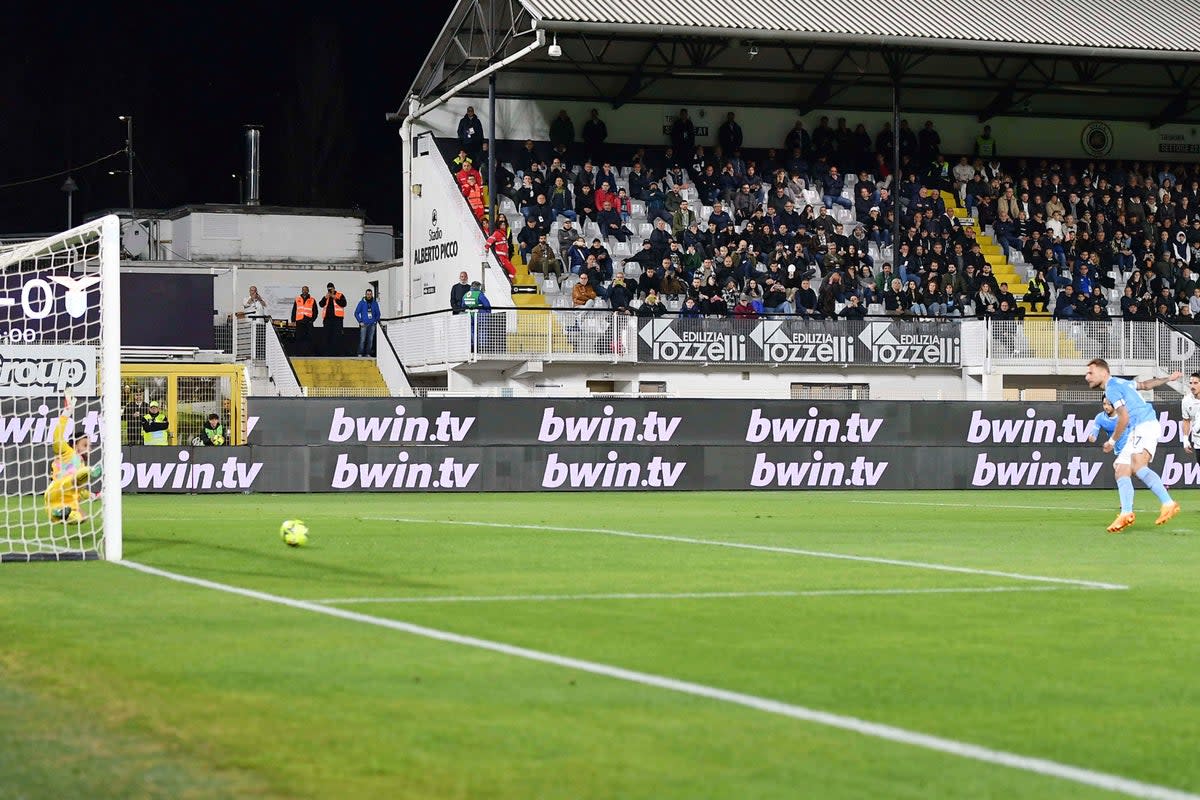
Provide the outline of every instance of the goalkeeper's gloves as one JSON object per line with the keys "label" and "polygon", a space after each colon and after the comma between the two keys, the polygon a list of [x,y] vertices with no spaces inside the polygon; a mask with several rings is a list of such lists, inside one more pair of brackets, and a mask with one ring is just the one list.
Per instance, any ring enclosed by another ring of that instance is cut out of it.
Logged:
{"label": "goalkeeper's gloves", "polygon": [[89,468],[89,477],[92,479],[99,479],[102,475],[103,472],[102,465],[96,465]]}
{"label": "goalkeeper's gloves", "polygon": [[75,398],[73,394],[67,391],[63,398],[63,408],[65,413],[69,415],[73,410],[75,406]]}

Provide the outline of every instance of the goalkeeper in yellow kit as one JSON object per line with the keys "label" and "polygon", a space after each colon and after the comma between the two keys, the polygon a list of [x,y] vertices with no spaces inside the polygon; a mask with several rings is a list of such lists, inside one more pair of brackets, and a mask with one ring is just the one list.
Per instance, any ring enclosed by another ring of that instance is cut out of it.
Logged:
{"label": "goalkeeper in yellow kit", "polygon": [[69,395],[64,399],[64,407],[53,432],[53,446],[55,457],[51,464],[50,475],[51,481],[45,492],[46,509],[51,520],[78,524],[87,517],[80,509],[80,501],[96,497],[85,487],[88,480],[101,477],[101,466],[89,467],[90,439],[85,435],[72,436],[69,443],[67,439],[67,429],[71,422],[71,413],[74,407],[74,398]]}

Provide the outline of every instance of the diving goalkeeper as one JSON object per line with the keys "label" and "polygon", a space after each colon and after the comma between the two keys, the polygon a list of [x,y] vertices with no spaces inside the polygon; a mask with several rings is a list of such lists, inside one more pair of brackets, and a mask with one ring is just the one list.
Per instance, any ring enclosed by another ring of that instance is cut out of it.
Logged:
{"label": "diving goalkeeper", "polygon": [[45,492],[46,509],[51,520],[79,524],[87,517],[80,509],[80,501],[96,497],[86,488],[87,480],[100,477],[101,466],[89,467],[90,439],[85,435],[73,435],[68,444],[67,429],[71,424],[71,416],[74,406],[74,398],[69,395],[64,398],[63,413],[59,416],[53,435],[53,446],[55,457],[51,463],[50,472],[51,481]]}

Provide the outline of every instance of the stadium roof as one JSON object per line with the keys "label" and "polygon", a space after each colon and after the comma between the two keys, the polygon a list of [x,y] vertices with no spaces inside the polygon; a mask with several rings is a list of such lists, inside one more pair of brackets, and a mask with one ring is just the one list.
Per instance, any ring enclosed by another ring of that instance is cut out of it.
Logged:
{"label": "stadium roof", "polygon": [[982,121],[997,115],[1140,121],[1156,126],[1169,122],[1200,123],[1200,18],[1191,3],[1160,3],[1155,0],[1094,0],[1050,19],[1048,5],[1030,0],[855,0],[832,0],[802,5],[790,0],[744,0],[733,4],[712,0],[459,0],[411,87],[410,95],[427,101],[530,44],[540,29],[559,43],[563,56],[553,59],[546,48],[537,49],[497,72],[497,96],[526,99],[606,103],[615,108],[627,103],[747,106],[795,108],[801,115],[817,109],[891,110],[893,79],[899,75],[904,113],[975,113]]}
{"label": "stadium roof", "polygon": [[819,3],[799,3],[786,0],[741,0],[734,5],[720,0],[604,0],[521,0],[534,19],[548,28],[612,30],[612,26],[636,26],[667,34],[744,35],[752,31],[767,36],[785,36],[793,40],[806,39],[881,44],[995,48],[1017,45],[1029,52],[1039,49],[1081,50],[1080,55],[1095,55],[1098,49],[1141,50],[1151,54],[1180,53],[1195,58],[1200,54],[1200,14],[1194,4],[1164,3],[1154,0],[1091,0],[1070,8],[1070,12],[1047,18],[1048,5],[1040,0],[874,0],[866,5],[859,0],[824,0]]}

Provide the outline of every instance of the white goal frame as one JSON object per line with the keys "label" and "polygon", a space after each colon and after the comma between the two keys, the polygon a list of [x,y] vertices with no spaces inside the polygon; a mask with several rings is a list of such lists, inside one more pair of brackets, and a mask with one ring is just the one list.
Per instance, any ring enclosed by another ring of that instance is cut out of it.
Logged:
{"label": "white goal frame", "polygon": [[102,533],[98,556],[106,560],[119,562],[123,557],[123,545],[121,475],[122,421],[120,311],[120,219],[115,215],[109,215],[53,236],[29,242],[0,251],[0,273],[13,264],[47,255],[80,244],[95,231],[99,232],[100,317],[99,380],[97,388],[100,399],[101,416],[99,430],[103,476],[102,507],[100,513]]}

